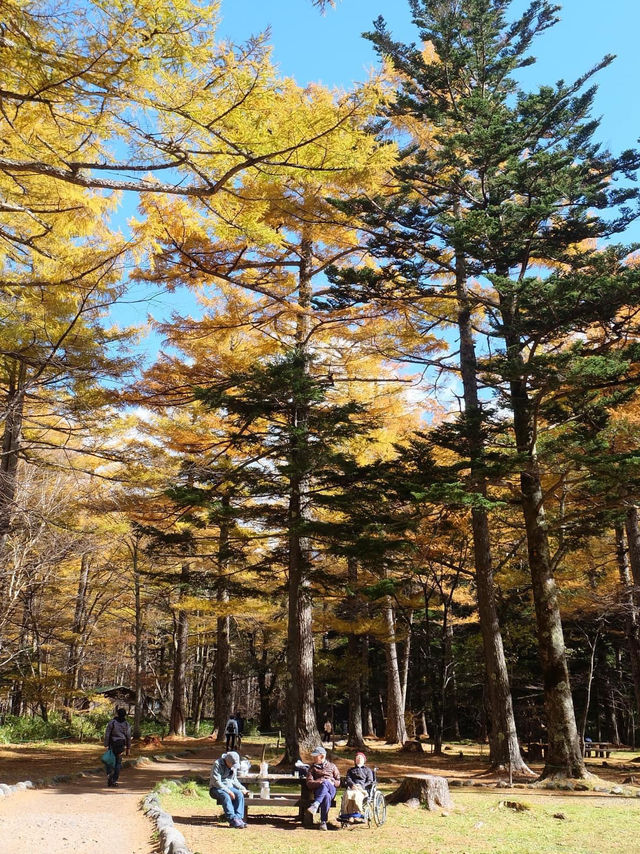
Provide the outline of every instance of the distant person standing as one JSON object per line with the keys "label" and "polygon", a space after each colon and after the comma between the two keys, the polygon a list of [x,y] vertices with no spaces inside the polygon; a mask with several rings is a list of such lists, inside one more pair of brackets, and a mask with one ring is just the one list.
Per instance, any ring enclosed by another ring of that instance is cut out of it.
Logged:
{"label": "distant person standing", "polygon": [[332,742],[333,734],[333,728],[330,720],[326,719],[323,725],[323,729],[322,740],[325,742]]}
{"label": "distant person standing", "polygon": [[239,731],[238,727],[238,723],[235,715],[232,715],[227,722],[225,729],[226,741],[226,747],[227,751],[235,749]]}
{"label": "distant person standing", "polygon": [[108,772],[107,782],[109,787],[117,787],[120,772],[122,765],[122,759],[123,753],[128,756],[131,748],[131,728],[129,724],[126,720],[126,712],[124,708],[118,708],[114,717],[108,724],[105,731],[104,741],[104,745],[107,749],[111,748],[115,756],[115,765],[113,769]]}
{"label": "distant person standing", "polygon": [[241,712],[235,714],[235,719],[237,723],[238,729],[238,733],[237,744],[239,748],[242,743],[242,739],[244,733],[245,719],[242,712]]}

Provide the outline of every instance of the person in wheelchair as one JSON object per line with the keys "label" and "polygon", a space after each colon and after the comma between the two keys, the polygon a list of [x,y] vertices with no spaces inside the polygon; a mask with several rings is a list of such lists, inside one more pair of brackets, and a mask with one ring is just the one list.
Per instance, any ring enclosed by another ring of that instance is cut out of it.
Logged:
{"label": "person in wheelchair", "polygon": [[354,766],[347,771],[345,785],[347,790],[343,795],[340,812],[341,816],[347,816],[357,818],[364,818],[364,803],[370,796],[374,781],[374,774],[371,768],[366,765],[366,757],[364,753],[357,752],[354,759]]}

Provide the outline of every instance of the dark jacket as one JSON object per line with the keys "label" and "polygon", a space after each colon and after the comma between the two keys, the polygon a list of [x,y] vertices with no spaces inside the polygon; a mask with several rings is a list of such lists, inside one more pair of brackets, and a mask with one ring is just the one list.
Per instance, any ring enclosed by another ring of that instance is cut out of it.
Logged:
{"label": "dark jacket", "polygon": [[355,766],[352,767],[347,771],[345,784],[347,788],[353,788],[358,784],[367,789],[373,782],[373,770],[366,765],[361,767]]}
{"label": "dark jacket", "polygon": [[131,729],[129,723],[125,720],[121,722],[116,716],[108,724],[105,732],[104,741],[105,748],[113,747],[114,743],[124,742],[126,749],[131,749]]}
{"label": "dark jacket", "polygon": [[325,780],[330,782],[337,788],[340,784],[340,774],[336,766],[332,763],[325,760],[322,764],[316,763],[312,764],[309,769],[306,780],[307,784],[310,789],[315,789]]}

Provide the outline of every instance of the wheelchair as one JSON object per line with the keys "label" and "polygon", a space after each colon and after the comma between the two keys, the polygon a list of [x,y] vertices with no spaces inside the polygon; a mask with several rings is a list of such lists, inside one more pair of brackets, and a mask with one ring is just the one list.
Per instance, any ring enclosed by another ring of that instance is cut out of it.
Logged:
{"label": "wheelchair", "polygon": [[371,828],[372,824],[378,827],[382,826],[386,819],[386,804],[384,796],[377,786],[377,768],[373,768],[373,781],[365,798],[363,804],[362,813],[345,814],[341,813],[338,815],[337,819],[342,829],[359,824],[366,824],[367,827]]}

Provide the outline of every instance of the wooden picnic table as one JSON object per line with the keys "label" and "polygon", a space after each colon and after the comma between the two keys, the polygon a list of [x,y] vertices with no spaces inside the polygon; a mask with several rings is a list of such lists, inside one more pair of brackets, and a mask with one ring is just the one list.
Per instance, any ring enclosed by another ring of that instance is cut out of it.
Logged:
{"label": "wooden picnic table", "polygon": [[609,742],[594,741],[590,742],[585,740],[583,747],[583,755],[586,757],[591,757],[592,753],[596,757],[609,758],[612,750],[613,744]]}
{"label": "wooden picnic table", "polygon": [[[313,816],[306,811],[312,800],[311,792],[306,785],[306,776],[301,778],[298,774],[288,774],[270,773],[265,776],[255,772],[237,776],[246,785],[253,782],[260,783],[265,780],[271,783],[287,783],[299,785],[299,791],[288,793],[279,792],[271,794],[268,799],[257,795],[245,797],[245,821],[251,806],[270,807],[276,815],[281,809],[298,809],[298,820],[302,822],[303,826],[308,827],[313,825]],[[334,800],[331,806],[336,806]]]}

